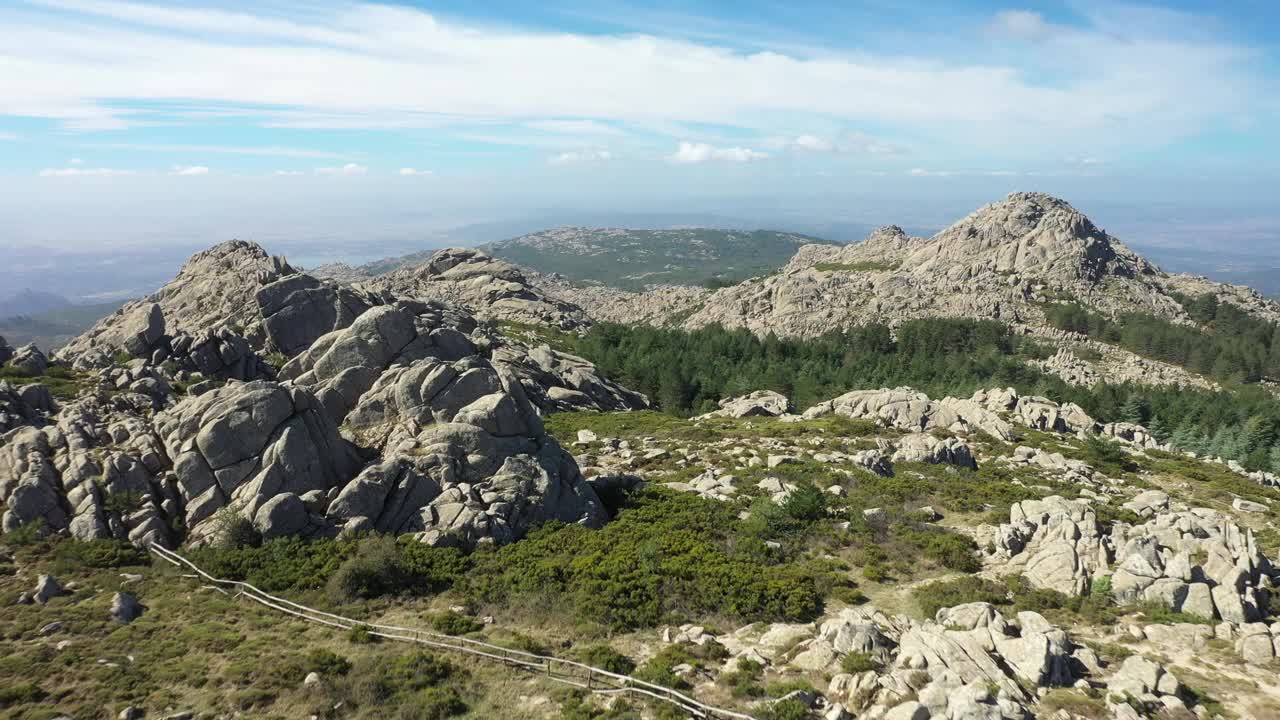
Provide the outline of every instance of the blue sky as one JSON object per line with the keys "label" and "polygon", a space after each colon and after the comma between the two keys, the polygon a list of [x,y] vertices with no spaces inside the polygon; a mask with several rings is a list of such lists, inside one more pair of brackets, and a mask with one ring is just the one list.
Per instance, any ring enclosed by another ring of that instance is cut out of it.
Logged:
{"label": "blue sky", "polygon": [[1280,186],[1280,4],[1262,0],[1125,5],[1112,2],[767,1],[634,3],[629,2],[195,3],[10,0],[0,7],[0,214],[0,240],[82,244],[86,226],[123,241],[150,223],[211,233],[288,233],[285,224],[333,212],[347,233],[361,233],[360,218],[410,215],[435,226],[491,220],[550,207],[637,212],[776,210],[779,220],[789,215],[932,223],[1015,189],[1045,189],[1127,223],[1140,205],[1169,208],[1169,222],[1274,217],[1273,187]]}

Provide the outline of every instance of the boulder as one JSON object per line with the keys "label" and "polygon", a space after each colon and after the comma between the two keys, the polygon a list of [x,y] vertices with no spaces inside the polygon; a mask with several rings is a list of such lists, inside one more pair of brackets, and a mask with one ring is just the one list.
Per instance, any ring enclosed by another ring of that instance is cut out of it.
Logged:
{"label": "boulder", "polygon": [[32,592],[31,598],[38,604],[46,604],[53,598],[69,594],[57,580],[54,576],[45,574],[38,576],[37,582]]}
{"label": "boulder", "polygon": [[148,357],[165,334],[165,319],[161,306],[153,302],[144,302],[137,305],[122,317],[120,323],[120,332],[123,337],[122,346],[125,351],[135,357]]}
{"label": "boulder", "polygon": [[929,433],[910,433],[898,440],[896,449],[891,458],[893,462],[915,462],[933,464],[945,464],[972,469],[977,469],[977,464],[968,445],[957,437],[940,439]]}
{"label": "boulder", "polygon": [[49,361],[45,354],[33,344],[28,344],[17,349],[12,355],[8,362],[10,366],[30,376],[42,376],[46,373],[49,366]]}
{"label": "boulder", "polygon": [[132,594],[123,592],[117,592],[113,595],[110,614],[113,620],[121,624],[129,624],[143,613],[144,608]]}
{"label": "boulder", "polygon": [[790,411],[790,403],[786,396],[770,390],[763,390],[753,392],[747,395],[733,398],[727,398],[720,401],[718,409],[702,417],[728,417],[732,418],[755,417],[774,417],[784,415]]}

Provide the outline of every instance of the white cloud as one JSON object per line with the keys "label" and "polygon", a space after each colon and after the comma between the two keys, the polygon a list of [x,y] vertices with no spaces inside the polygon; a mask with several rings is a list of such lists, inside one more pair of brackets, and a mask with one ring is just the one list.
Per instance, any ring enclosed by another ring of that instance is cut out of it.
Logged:
{"label": "white cloud", "polygon": [[566,151],[550,157],[546,160],[549,165],[558,166],[607,162],[615,158],[613,153],[607,150],[582,150],[578,151]]}
{"label": "white cloud", "polygon": [[433,171],[429,170],[421,170],[408,167],[399,169],[398,175],[403,176],[428,176],[433,175]]}
{"label": "white cloud", "polygon": [[80,158],[71,158],[68,163],[73,166],[79,166],[84,164],[84,160]]}
{"label": "white cloud", "polygon": [[210,171],[208,167],[204,166],[195,166],[175,165],[172,169],[171,174],[183,176],[192,176],[207,175]]}
{"label": "white cloud", "polygon": [[1053,29],[1038,12],[1026,10],[1008,10],[998,12],[992,25],[996,31],[1016,37],[1031,40],[1042,38],[1051,33]]}
{"label": "white cloud", "polygon": [[676,164],[699,164],[714,161],[721,161],[742,163],[769,158],[769,154],[749,148],[737,147],[721,148],[702,143],[681,142],[675,152],[667,158],[669,162]]}
{"label": "white cloud", "polygon": [[365,175],[369,169],[365,166],[354,163],[348,163],[344,165],[336,167],[322,167],[315,170],[316,175],[339,176],[354,176]]}
{"label": "white cloud", "polygon": [[276,170],[273,174],[277,176],[300,176],[306,174],[301,171],[295,170]]}
{"label": "white cloud", "polygon": [[818,152],[828,152],[834,149],[834,145],[830,142],[824,139],[811,135],[805,134],[797,137],[793,142],[793,146],[799,149]]}
{"label": "white cloud", "polygon": [[767,145],[773,149],[822,153],[836,152],[843,153],[898,154],[905,152],[904,148],[892,143],[858,132],[848,132],[829,138],[808,134],[802,134],[792,138],[775,138],[768,141]]}
{"label": "white cloud", "polygon": [[124,170],[104,168],[92,168],[69,167],[65,168],[47,168],[40,171],[38,176],[45,177],[65,177],[88,176],[116,176],[131,175],[135,172],[128,170]]}
{"label": "white cloud", "polygon": [[993,16],[994,26],[1009,36],[1037,38],[1035,53],[992,53],[979,60],[925,54],[923,41],[912,55],[860,52],[854,55],[735,51],[727,47],[642,35],[594,35],[469,26],[407,7],[343,3],[281,19],[279,13],[238,12],[83,0],[38,0],[60,12],[0,8],[8,73],[0,81],[0,114],[48,118],[81,130],[168,120],[160,108],[181,102],[190,110],[239,111],[248,121],[272,126],[392,128],[504,122],[532,123],[547,132],[606,133],[617,124],[718,124],[766,131],[777,118],[809,115],[840,122],[893,126],[908,135],[1041,156],[1047,147],[1125,148],[1158,146],[1232,118],[1267,110],[1273,82],[1258,70],[1257,53],[1234,44],[1235,38],[1214,39],[1191,17],[1144,24],[1140,10],[1121,10],[1100,3],[1080,25],[1055,25],[1034,12],[1012,11]]}
{"label": "white cloud", "polygon": [[19,136],[15,133],[0,131],[0,141],[15,141],[19,140]]}
{"label": "white cloud", "polygon": [[1105,163],[1105,161],[1099,158],[1090,156],[1069,156],[1063,159],[1065,163],[1070,165],[1091,166],[1101,165]]}

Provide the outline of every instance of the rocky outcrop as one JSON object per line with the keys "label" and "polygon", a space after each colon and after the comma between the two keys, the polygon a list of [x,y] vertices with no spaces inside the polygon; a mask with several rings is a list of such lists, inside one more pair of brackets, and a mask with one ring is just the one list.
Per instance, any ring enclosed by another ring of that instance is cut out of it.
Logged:
{"label": "rocky outcrop", "polygon": [[956,437],[941,439],[927,433],[913,433],[903,437],[899,442],[891,458],[893,462],[918,462],[932,464],[945,464],[977,470],[977,464],[968,445]]}
{"label": "rocky outcrop", "polygon": [[482,541],[506,542],[519,538],[533,525],[550,520],[597,525],[605,520],[603,508],[570,455],[544,433],[541,418],[515,372],[506,363],[472,354],[433,352],[433,346],[423,345],[428,354],[408,364],[397,364],[381,374],[345,416],[344,428],[353,437],[379,445],[384,461],[371,467],[342,489],[327,511],[333,521],[352,528],[369,526],[402,533],[415,532],[424,542],[472,545]]}
{"label": "rocky outcrop", "polygon": [[47,422],[49,417],[57,411],[57,404],[47,386],[39,383],[15,385],[7,381],[0,380],[0,435],[22,425],[42,425]]}
{"label": "rocky outcrop", "polygon": [[[828,674],[830,678],[824,698],[818,701],[859,718],[1032,718],[1038,690],[1080,683],[1086,671],[1075,655],[1091,652],[1075,644],[1067,633],[1035,612],[1020,612],[1014,621],[1007,620],[997,608],[985,602],[940,609],[935,619],[919,622],[901,615],[889,615],[873,608],[848,608],[814,626],[773,625],[763,629],[750,626],[731,634],[710,639],[725,646],[731,656],[725,667],[733,667],[740,657],[781,670]],[[839,672],[843,659],[853,653],[876,668],[854,674]]]}
{"label": "rocky outcrop", "polygon": [[790,410],[790,402],[786,396],[770,390],[762,390],[753,392],[744,396],[723,399],[719,403],[719,409],[700,417],[726,417],[733,418],[756,417],[775,417],[788,414]]}
{"label": "rocky outcrop", "polygon": [[356,287],[410,299],[451,303],[467,309],[481,319],[543,325],[570,331],[587,323],[587,316],[578,305],[545,293],[533,284],[519,268],[473,249],[451,248],[437,252],[420,265],[400,269],[361,283]]}
{"label": "rocky outcrop", "polygon": [[904,387],[891,390],[876,390],[854,391],[811,407],[802,414],[806,420],[829,414],[835,414],[856,419],[874,420],[886,426],[909,431],[923,431],[938,429],[960,432],[982,431],[1001,439],[1013,439],[1012,426],[995,412],[976,400],[962,400],[951,398],[934,401],[924,394],[909,388]]}
{"label": "rocky outcrop", "polygon": [[383,298],[331,282],[323,281],[307,274],[294,273],[259,288],[255,298],[262,317],[263,328],[271,346],[287,357],[292,357],[308,348],[321,336],[349,326],[368,309],[384,302]]}
{"label": "rocky outcrop", "polygon": [[296,271],[282,258],[268,255],[257,243],[236,240],[222,243],[191,257],[172,281],[145,298],[125,305],[59,351],[58,357],[85,366],[100,367],[110,363],[112,356],[123,351],[135,357],[147,357],[163,344],[164,336],[201,338],[209,334],[219,335],[224,328],[245,339],[253,350],[265,350],[267,337],[256,297],[258,289]]}
{"label": "rocky outcrop", "polygon": [[528,276],[531,283],[545,294],[559,298],[580,307],[592,322],[613,322],[625,324],[648,324],[658,326],[679,325],[691,314],[702,308],[713,292],[705,288],[682,285],[650,285],[643,291],[628,291],[597,284],[571,283],[557,276],[533,273]]}
{"label": "rocky outcrop", "polygon": [[630,390],[600,374],[594,365],[583,358],[553,349],[546,345],[530,345],[517,340],[505,339],[490,350],[489,356],[495,362],[505,365],[517,375],[531,401],[544,412],[556,412],[582,410],[615,411],[649,408],[650,404],[647,396]]}
{"label": "rocky outcrop", "polygon": [[11,359],[14,353],[13,348],[8,343],[3,336],[0,336],[0,365],[3,365]]}
{"label": "rocky outcrop", "polygon": [[316,397],[308,390],[265,381],[235,383],[186,400],[156,417],[155,428],[172,463],[174,481],[180,497],[184,524],[196,537],[208,536],[218,529],[209,520],[225,506],[251,520],[265,536],[321,531],[322,522],[309,516],[299,505],[288,499],[316,491],[327,493],[345,484],[358,470],[358,459]]}
{"label": "rocky outcrop", "polygon": [[813,406],[803,413],[804,420],[835,414],[855,419],[872,420],[884,426],[912,432],[936,430],[965,434],[983,432],[998,439],[1009,441],[1016,438],[1015,425],[1048,432],[1071,433],[1099,433],[1110,438],[1142,447],[1158,447],[1141,426],[1127,426],[1122,424],[1100,425],[1073,403],[1059,404],[1043,397],[1021,396],[1012,388],[979,391],[969,398],[944,398],[934,401],[925,394],[908,387],[893,389],[857,390]]}
{"label": "rocky outcrop", "polygon": [[3,530],[7,532],[33,523],[49,531],[65,532],[81,540],[114,537],[142,543],[153,540],[169,542],[170,521],[179,511],[178,499],[165,480],[168,461],[162,446],[152,433],[150,423],[127,403],[128,393],[114,398],[120,405],[106,404],[93,396],[78,400],[62,409],[55,422],[41,427],[23,427],[8,434],[0,446],[0,502],[4,503]]}
{"label": "rocky outcrop", "polygon": [[29,344],[16,349],[8,361],[8,366],[29,376],[41,376],[45,374],[50,364],[49,360],[43,352],[34,344]]}
{"label": "rocky outcrop", "polygon": [[465,334],[475,329],[475,322],[469,317],[437,303],[400,302],[372,309],[361,315],[349,326],[322,336],[280,369],[280,377],[301,387],[310,388],[334,422],[339,423],[392,364],[404,366],[425,359],[456,360],[475,354],[477,350]]}
{"label": "rocky outcrop", "polygon": [[1107,533],[1099,526],[1095,511],[1088,500],[1068,501],[1056,496],[1012,505],[1009,525],[978,527],[976,540],[990,551],[988,562],[1004,573],[1020,573],[1034,586],[1082,596],[1095,588],[1103,588],[1120,604],[1150,602],[1210,620],[1217,618],[1234,623],[1254,622],[1265,614],[1272,586],[1272,564],[1260,550],[1251,529],[1242,529],[1222,513],[1206,508],[1191,508],[1172,502],[1164,492],[1143,491],[1123,505],[1125,509],[1151,519],[1135,527],[1117,521]]}

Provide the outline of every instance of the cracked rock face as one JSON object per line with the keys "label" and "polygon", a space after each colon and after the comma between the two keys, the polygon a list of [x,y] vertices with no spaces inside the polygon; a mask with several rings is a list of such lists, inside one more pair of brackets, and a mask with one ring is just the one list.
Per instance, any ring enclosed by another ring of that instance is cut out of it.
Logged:
{"label": "cracked rock face", "polygon": [[543,432],[541,418],[514,373],[506,365],[471,356],[454,361],[427,359],[386,371],[346,417],[345,428],[353,437],[380,438],[384,461],[371,467],[342,489],[327,511],[334,523],[353,528],[371,527],[397,533],[415,532],[425,543],[473,545],[483,541],[509,542],[523,535],[531,526],[551,519],[597,526],[606,519],[602,505],[571,456]]}
{"label": "cracked rock face", "polygon": [[360,316],[348,327],[324,335],[282,368],[281,378],[311,389],[334,421],[341,422],[361,398],[391,365],[406,365],[429,358],[458,359],[476,353],[475,348],[464,333],[474,329],[474,321],[437,304],[402,302],[373,308]]}
{"label": "cracked rock face", "polygon": [[[306,512],[299,518],[285,518],[280,509],[281,496],[299,496],[311,491],[326,492],[346,482],[358,470],[358,459],[314,396],[305,389],[289,387],[267,381],[228,385],[185,401],[156,417],[155,429],[172,461],[176,484],[182,500],[186,526],[197,534],[219,509],[230,506],[252,520],[264,535],[295,534],[308,527]],[[297,505],[288,502],[285,509],[297,509]]]}

